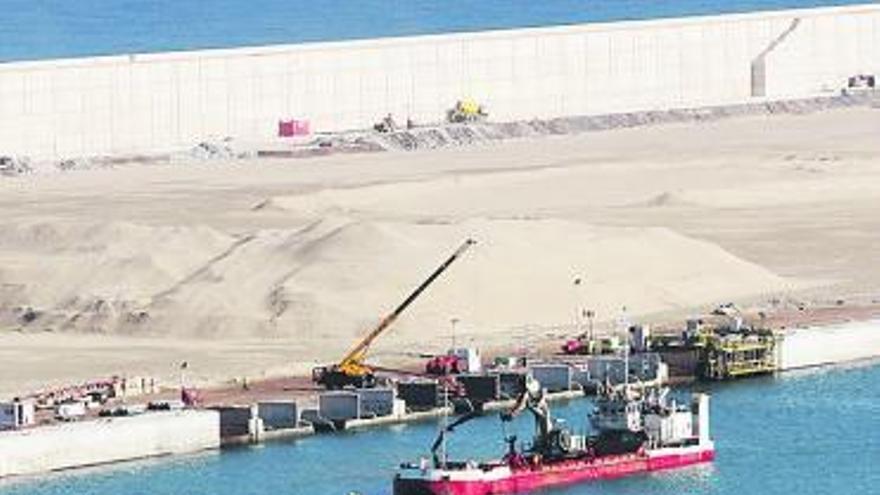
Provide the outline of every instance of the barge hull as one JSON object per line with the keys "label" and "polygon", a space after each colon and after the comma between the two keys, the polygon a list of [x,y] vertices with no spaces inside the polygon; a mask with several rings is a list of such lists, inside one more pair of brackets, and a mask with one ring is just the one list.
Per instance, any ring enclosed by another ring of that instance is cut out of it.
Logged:
{"label": "barge hull", "polygon": [[[619,478],[636,474],[677,468],[710,462],[715,458],[714,449],[701,447],[668,449],[646,454],[633,454],[601,458],[587,461],[579,460],[567,461],[535,469],[527,468],[509,471],[509,475],[496,477],[492,472],[475,470],[475,475],[464,479],[448,479],[444,476],[437,477],[435,473],[426,472],[424,477],[398,477],[394,483],[394,495],[495,495],[521,493],[544,488],[589,481]],[[485,474],[484,478],[480,479],[479,474]]]}

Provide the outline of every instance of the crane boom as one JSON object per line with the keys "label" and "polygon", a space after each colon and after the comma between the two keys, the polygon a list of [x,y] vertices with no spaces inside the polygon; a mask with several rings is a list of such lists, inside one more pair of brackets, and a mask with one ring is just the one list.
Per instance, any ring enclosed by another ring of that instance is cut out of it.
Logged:
{"label": "crane boom", "polygon": [[313,380],[330,388],[335,388],[349,384],[366,384],[372,382],[372,370],[364,364],[366,354],[370,346],[406,309],[423,292],[453,263],[476,242],[472,239],[468,239],[451,255],[400,304],[380,321],[378,325],[374,328],[346,354],[339,363],[329,368],[317,368],[313,373]]}
{"label": "crane boom", "polygon": [[346,355],[340,363],[340,365],[353,361],[359,361],[364,355],[373,341],[381,335],[425,289],[429,286],[459,257],[471,246],[476,242],[472,239],[467,239],[459,248],[424,281],[393,311],[384,317],[377,326]]}

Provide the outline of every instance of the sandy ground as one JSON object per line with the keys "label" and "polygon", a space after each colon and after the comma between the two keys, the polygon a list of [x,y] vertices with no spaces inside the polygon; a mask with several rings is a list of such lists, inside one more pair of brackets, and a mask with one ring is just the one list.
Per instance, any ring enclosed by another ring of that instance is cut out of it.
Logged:
{"label": "sandy ground", "polygon": [[440,352],[450,343],[450,319],[457,318],[457,340],[492,348],[515,342],[525,345],[573,333],[577,313],[592,308],[601,320],[615,320],[626,306],[629,319],[688,314],[721,302],[880,298],[880,215],[880,109],[856,108],[803,116],[750,117],[712,123],[671,125],[414,153],[384,153],[282,161],[198,162],[24,177],[0,183],[0,396],[53,384],[115,374],[156,376],[172,384],[180,361],[190,362],[190,379],[202,382],[300,372],[335,359],[394,306],[468,236],[479,243],[448,271],[375,346],[372,358],[387,365],[421,353]]}

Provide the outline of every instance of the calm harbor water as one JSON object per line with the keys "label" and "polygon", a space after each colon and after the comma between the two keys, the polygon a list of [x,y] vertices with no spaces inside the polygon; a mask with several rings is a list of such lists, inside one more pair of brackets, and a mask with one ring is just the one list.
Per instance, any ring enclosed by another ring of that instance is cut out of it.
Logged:
{"label": "calm harbor water", "polygon": [[481,0],[356,0],[248,0],[2,0],[0,62],[5,61],[207,48],[367,38],[635,19],[642,19],[805,7],[873,3],[869,0]]}
{"label": "calm harbor water", "polygon": [[[713,465],[540,492],[550,495],[659,495],[663,494],[772,495],[880,494],[880,403],[876,394],[880,376],[880,364],[874,363],[788,374],[781,377],[745,381],[713,387],[712,419],[718,457]],[[356,490],[366,495],[388,494],[394,467],[402,460],[412,460],[425,453],[438,428],[432,422],[298,440],[176,459],[141,462],[53,475],[49,477],[0,483],[0,495],[171,495],[194,494],[227,495],[333,495]],[[490,455],[502,451],[502,426],[496,415],[469,423],[450,441],[452,453]],[[584,424],[590,401],[580,400],[553,409],[575,429]],[[531,435],[532,418],[522,416],[506,431],[527,439]]]}

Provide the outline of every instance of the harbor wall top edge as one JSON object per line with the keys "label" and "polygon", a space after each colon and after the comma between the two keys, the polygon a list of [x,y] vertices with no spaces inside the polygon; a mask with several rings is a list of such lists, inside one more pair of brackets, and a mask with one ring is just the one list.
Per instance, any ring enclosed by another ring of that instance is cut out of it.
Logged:
{"label": "harbor wall top edge", "polygon": [[880,342],[880,318],[871,318],[873,319],[844,321],[833,323],[827,323],[804,326],[805,327],[796,327],[786,328],[783,333],[786,334],[796,334],[800,332],[813,332],[817,331],[822,332],[844,331],[848,329],[869,330],[875,330],[878,334],[878,342]]}
{"label": "harbor wall top edge", "polygon": [[610,32],[645,28],[672,27],[762,19],[868,14],[880,12],[880,2],[853,5],[776,10],[742,13],[733,13],[667,18],[587,23],[538,27],[531,27],[465,32],[375,38],[367,39],[263,45],[239,47],[140,53],[21,61],[0,62],[0,72],[24,70],[48,70],[63,67],[87,67],[159,62],[236,57],[257,57],[296,52],[302,53],[349,48],[358,49],[385,48],[391,46],[406,46],[444,42],[478,40],[503,40],[526,36],[548,36],[581,33]]}
{"label": "harbor wall top edge", "polygon": [[104,417],[92,419],[86,421],[60,422],[48,425],[40,425],[39,427],[14,430],[5,430],[0,433],[0,438],[26,437],[38,434],[54,434],[80,430],[84,428],[99,428],[111,426],[124,426],[128,424],[149,425],[160,425],[169,420],[174,420],[182,418],[208,418],[219,421],[219,412],[212,410],[183,410],[179,411],[155,411],[134,416]]}

